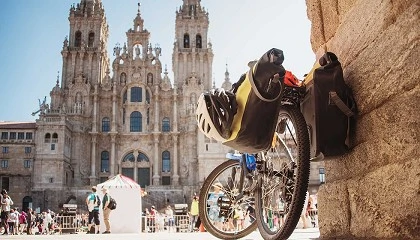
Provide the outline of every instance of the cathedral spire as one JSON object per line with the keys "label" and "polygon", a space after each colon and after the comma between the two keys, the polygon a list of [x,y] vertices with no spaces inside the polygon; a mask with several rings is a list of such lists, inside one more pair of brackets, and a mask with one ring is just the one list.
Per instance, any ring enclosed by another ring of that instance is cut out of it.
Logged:
{"label": "cathedral spire", "polygon": [[232,82],[231,84],[230,79],[229,74],[230,76],[228,69],[228,65],[226,62],[226,66],[225,77],[224,82],[222,84],[222,88],[228,90],[230,90],[232,87]]}
{"label": "cathedral spire", "polygon": [[103,14],[103,8],[101,0],[81,0],[80,3],[77,4],[75,8],[74,5],[70,8],[71,13],[81,16],[90,16]]}
{"label": "cathedral spire", "polygon": [[226,79],[229,80],[229,73],[228,69],[228,65],[226,62],[226,66],[225,77],[225,81]]}
{"label": "cathedral spire", "polygon": [[183,0],[183,4],[179,11],[182,14],[184,18],[196,18],[206,11],[204,11],[202,8],[200,2],[201,4],[201,0]]}
{"label": "cathedral spire", "polygon": [[59,85],[59,71],[57,71],[57,75],[56,84],[57,88]]}
{"label": "cathedral spire", "polygon": [[[212,88],[212,75],[211,71],[212,67],[213,55],[211,44],[209,44],[208,39],[209,18],[208,14],[201,5],[201,0],[183,0],[183,4],[176,13],[175,30],[175,39],[173,55],[174,84],[180,87],[184,84],[184,80],[189,78],[193,72],[200,77],[199,81],[205,91]],[[188,57],[184,58],[186,54]]]}
{"label": "cathedral spire", "polygon": [[134,30],[135,32],[139,32],[143,31],[144,21],[141,16],[140,9],[141,4],[140,1],[136,4],[138,5],[138,9],[137,14],[134,20]]}

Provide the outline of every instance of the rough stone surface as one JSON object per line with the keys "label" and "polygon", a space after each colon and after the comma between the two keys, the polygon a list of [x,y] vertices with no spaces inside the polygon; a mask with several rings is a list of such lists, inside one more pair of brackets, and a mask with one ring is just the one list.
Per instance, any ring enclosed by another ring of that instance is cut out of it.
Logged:
{"label": "rough stone surface", "polygon": [[318,58],[327,50],[336,53],[342,63],[346,82],[352,87],[358,105],[359,113],[353,141],[354,147],[352,152],[325,163],[327,183],[320,189],[318,201],[321,238],[326,239],[342,238],[361,239],[419,239],[420,233],[420,143],[420,122],[419,118],[420,106],[420,69],[419,65],[420,55],[420,2],[416,0],[387,1],[375,0],[346,1],[342,0],[306,0],[308,15],[312,23],[311,45]]}

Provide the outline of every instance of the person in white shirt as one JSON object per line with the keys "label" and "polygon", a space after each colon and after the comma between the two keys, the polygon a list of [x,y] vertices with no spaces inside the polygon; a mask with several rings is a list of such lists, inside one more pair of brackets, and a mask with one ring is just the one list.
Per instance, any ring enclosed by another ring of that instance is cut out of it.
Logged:
{"label": "person in white shirt", "polygon": [[52,226],[53,220],[50,210],[48,209],[45,215],[44,223],[45,229],[47,234],[49,234]]}
{"label": "person in white shirt", "polygon": [[173,232],[174,222],[174,213],[170,205],[168,205],[166,211],[165,209],[165,213],[168,223],[168,232],[171,232],[171,228]]}
{"label": "person in white shirt", "polygon": [[4,235],[8,235],[9,233],[9,229],[8,220],[11,208],[11,205],[13,205],[13,201],[12,200],[5,189],[4,188],[1,192],[1,200],[0,198],[1,204],[1,217],[0,215],[1,221],[1,226],[3,226],[5,230],[3,234]]}
{"label": "person in white shirt", "polygon": [[8,223],[9,227],[9,233],[12,235],[17,235],[18,230],[17,232],[18,225],[16,223],[18,219],[18,213],[14,210],[16,209],[11,209],[9,215]]}

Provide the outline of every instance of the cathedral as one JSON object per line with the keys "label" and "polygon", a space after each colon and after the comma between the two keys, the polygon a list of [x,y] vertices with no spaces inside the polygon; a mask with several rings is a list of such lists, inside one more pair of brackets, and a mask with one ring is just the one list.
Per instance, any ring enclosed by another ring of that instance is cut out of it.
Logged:
{"label": "cathedral", "polygon": [[[121,46],[115,46],[112,60],[107,52],[109,31],[102,0],[82,0],[71,8],[69,12],[69,35],[64,40],[61,51],[62,59],[61,82],[58,76],[56,84],[50,92],[51,102],[40,102],[39,118],[33,123],[1,124],[2,135],[1,143],[11,143],[10,147],[3,147],[3,159],[24,158],[26,165],[14,167],[12,161],[8,162],[8,176],[4,175],[3,168],[0,172],[2,176],[2,187],[7,186],[18,206],[57,210],[62,204],[72,202],[84,207],[85,198],[91,187],[117,174],[122,174],[131,178],[149,194],[144,199],[143,207],[151,204],[163,207],[167,204],[188,203],[194,194],[198,194],[200,185],[213,168],[225,160],[225,155],[230,149],[198,132],[195,114],[196,101],[200,94],[212,88],[212,68],[213,56],[212,45],[208,40],[209,14],[198,0],[183,0],[176,14],[172,59],[173,81],[168,76],[168,72],[159,59],[161,48],[155,47],[149,42],[150,32],[145,29],[139,6],[131,28],[126,31],[126,42]],[[224,88],[230,88],[229,75],[227,71]],[[24,137],[12,139],[10,135],[17,135]]]}

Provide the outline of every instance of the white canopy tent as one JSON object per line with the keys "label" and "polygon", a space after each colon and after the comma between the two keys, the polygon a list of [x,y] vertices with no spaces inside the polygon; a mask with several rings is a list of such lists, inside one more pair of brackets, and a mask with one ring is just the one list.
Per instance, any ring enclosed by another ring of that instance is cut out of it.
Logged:
{"label": "white canopy tent", "polygon": [[[103,197],[102,188],[105,187],[108,189],[108,193],[117,203],[117,208],[111,211],[110,216],[111,233],[141,233],[141,187],[130,178],[119,174],[106,181],[97,185],[97,192],[102,201]],[[105,231],[105,225],[103,221],[103,216],[102,205],[100,211],[100,219],[101,223],[100,228],[101,232]]]}

